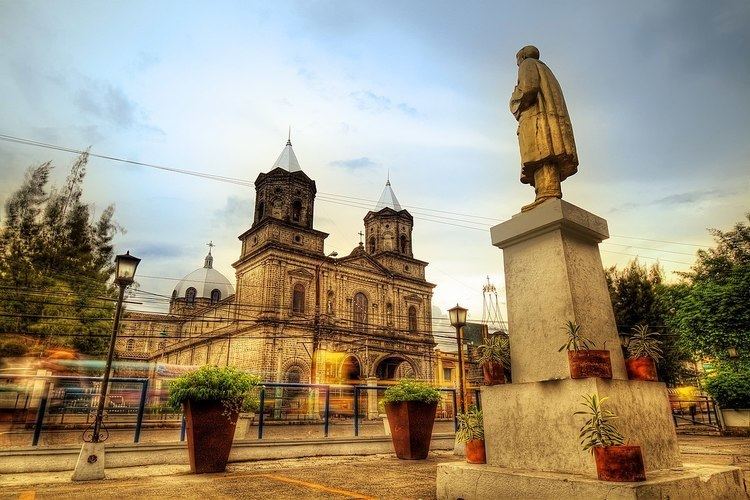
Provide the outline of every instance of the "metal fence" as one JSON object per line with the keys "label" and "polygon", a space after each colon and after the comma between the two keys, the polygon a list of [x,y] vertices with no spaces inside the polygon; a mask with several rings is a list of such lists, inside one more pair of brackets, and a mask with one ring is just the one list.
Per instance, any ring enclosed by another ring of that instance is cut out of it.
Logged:
{"label": "metal fence", "polygon": [[[389,386],[308,384],[300,383],[264,383],[258,390],[259,410],[254,414],[244,414],[239,418],[236,439],[287,439],[294,440],[335,436],[385,435],[381,398]],[[24,375],[2,374],[0,380],[0,447],[39,445],[44,432],[46,444],[70,444],[80,442],[80,436],[93,422],[100,393],[101,377]],[[105,435],[116,435],[118,442],[141,442],[144,432],[159,442],[185,438],[185,416],[166,405],[168,380],[158,379],[112,377],[110,381],[104,416]],[[457,428],[456,409],[457,394],[454,388],[438,388],[443,395],[438,405],[435,432],[452,432]],[[480,404],[478,389],[472,389],[467,396],[467,404]]]}

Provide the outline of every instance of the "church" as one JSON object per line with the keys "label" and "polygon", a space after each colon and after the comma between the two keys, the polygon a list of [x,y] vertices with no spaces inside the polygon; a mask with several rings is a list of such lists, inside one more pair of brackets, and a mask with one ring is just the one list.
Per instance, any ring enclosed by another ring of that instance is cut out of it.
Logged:
{"label": "church", "polygon": [[174,287],[168,313],[127,312],[116,346],[119,359],[141,359],[165,365],[229,365],[261,375],[265,381],[350,384],[410,377],[432,381],[435,359],[431,312],[433,284],[425,280],[426,263],[413,256],[413,216],[400,205],[388,180],[376,206],[364,215],[364,239],[346,256],[325,252],[324,244],[328,234],[314,228],[315,182],[302,169],[289,140],[269,172],[259,174],[255,182],[255,207],[251,226],[240,235],[239,256],[234,263],[236,286],[214,268],[210,247],[203,266],[190,273]]}

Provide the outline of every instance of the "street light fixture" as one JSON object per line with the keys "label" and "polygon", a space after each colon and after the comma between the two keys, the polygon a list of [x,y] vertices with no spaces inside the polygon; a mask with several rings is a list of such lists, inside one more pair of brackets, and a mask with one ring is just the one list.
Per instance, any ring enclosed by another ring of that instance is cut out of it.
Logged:
{"label": "street light fixture", "polygon": [[466,413],[464,376],[463,348],[462,335],[462,330],[466,323],[468,310],[458,305],[448,311],[451,325],[456,328],[456,335],[458,347],[459,381],[458,407],[459,407],[462,413]]}
{"label": "street light fixture", "polygon": [[90,439],[84,433],[84,443],[73,476],[74,480],[104,479],[104,449],[101,434],[102,423],[117,335],[119,327],[125,290],[129,286],[133,283],[137,267],[141,259],[130,255],[129,251],[124,254],[115,256],[115,277],[114,282],[119,288],[119,292],[105,370],[104,370],[93,430]]}

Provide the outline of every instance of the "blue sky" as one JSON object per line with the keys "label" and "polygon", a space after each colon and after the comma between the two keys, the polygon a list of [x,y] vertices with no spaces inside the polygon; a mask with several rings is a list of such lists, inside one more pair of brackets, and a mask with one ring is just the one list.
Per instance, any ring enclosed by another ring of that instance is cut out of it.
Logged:
{"label": "blue sky", "polygon": [[[284,145],[289,124],[301,168],[317,181],[318,191],[377,201],[388,171],[401,204],[505,220],[534,197],[531,188],[520,184],[515,122],[506,106],[516,78],[515,52],[525,44],[535,44],[562,84],[572,119],[581,163],[578,174],[563,183],[565,199],[608,219],[613,238],[602,246],[604,264],[623,264],[635,255],[660,259],[667,272],[687,269],[696,247],[630,239],[621,236],[708,245],[707,227],[729,227],[750,208],[750,39],[750,4],[745,1],[575,2],[4,2],[0,4],[0,133],[18,136],[141,161],[251,180],[271,166]],[[215,267],[230,276],[240,248],[236,237],[250,225],[253,191],[245,187],[91,159],[85,196],[99,208],[115,202],[118,221],[127,231],[117,237],[118,246],[144,258],[139,274],[177,278],[202,265],[206,241],[214,240]],[[428,278],[437,284],[434,303],[444,310],[459,301],[481,316],[481,286],[486,275],[502,286],[502,259],[479,220],[479,230],[416,219],[414,256],[430,262]],[[63,153],[0,142],[0,203],[18,183],[29,165],[52,159],[57,166],[53,179],[60,183],[72,158]],[[330,233],[326,250],[346,254],[356,245],[366,210],[318,200],[315,227]],[[143,278],[141,288],[169,295],[174,282]]]}

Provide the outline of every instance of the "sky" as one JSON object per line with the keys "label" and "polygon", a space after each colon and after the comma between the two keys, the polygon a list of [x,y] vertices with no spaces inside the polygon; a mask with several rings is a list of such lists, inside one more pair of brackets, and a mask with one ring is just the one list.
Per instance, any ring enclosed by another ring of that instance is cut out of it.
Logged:
{"label": "sky", "polygon": [[[636,255],[647,265],[659,261],[670,279],[693,262],[696,248],[712,243],[706,228],[730,228],[750,207],[750,2],[741,1],[421,2],[414,1],[202,2],[46,2],[0,0],[0,133],[131,160],[253,181],[260,172],[268,171],[286,143],[288,128],[302,169],[317,182],[315,228],[329,233],[325,251],[347,255],[358,243],[365,213],[375,205],[388,175],[400,203],[415,215],[414,257],[428,261],[427,278],[437,285],[432,303],[443,311],[457,303],[469,308],[469,319],[482,319],[482,287],[488,275],[505,301],[501,251],[491,246],[488,227],[509,218],[533,199],[533,189],[521,183],[515,120],[507,108],[517,75],[515,52],[532,43],[560,81],[571,116],[580,160],[579,173],[563,182],[564,199],[607,219],[612,237],[601,245],[604,266],[624,265]],[[253,191],[250,187],[92,158],[85,183],[85,197],[99,211],[114,203],[119,226],[115,249],[142,257],[140,288],[169,296],[176,279],[203,265],[207,242],[214,241],[214,267],[232,279],[240,248],[237,238],[252,223]],[[61,184],[73,159],[71,154],[0,141],[0,204],[18,187],[28,167],[51,159],[54,163],[53,183]]]}

